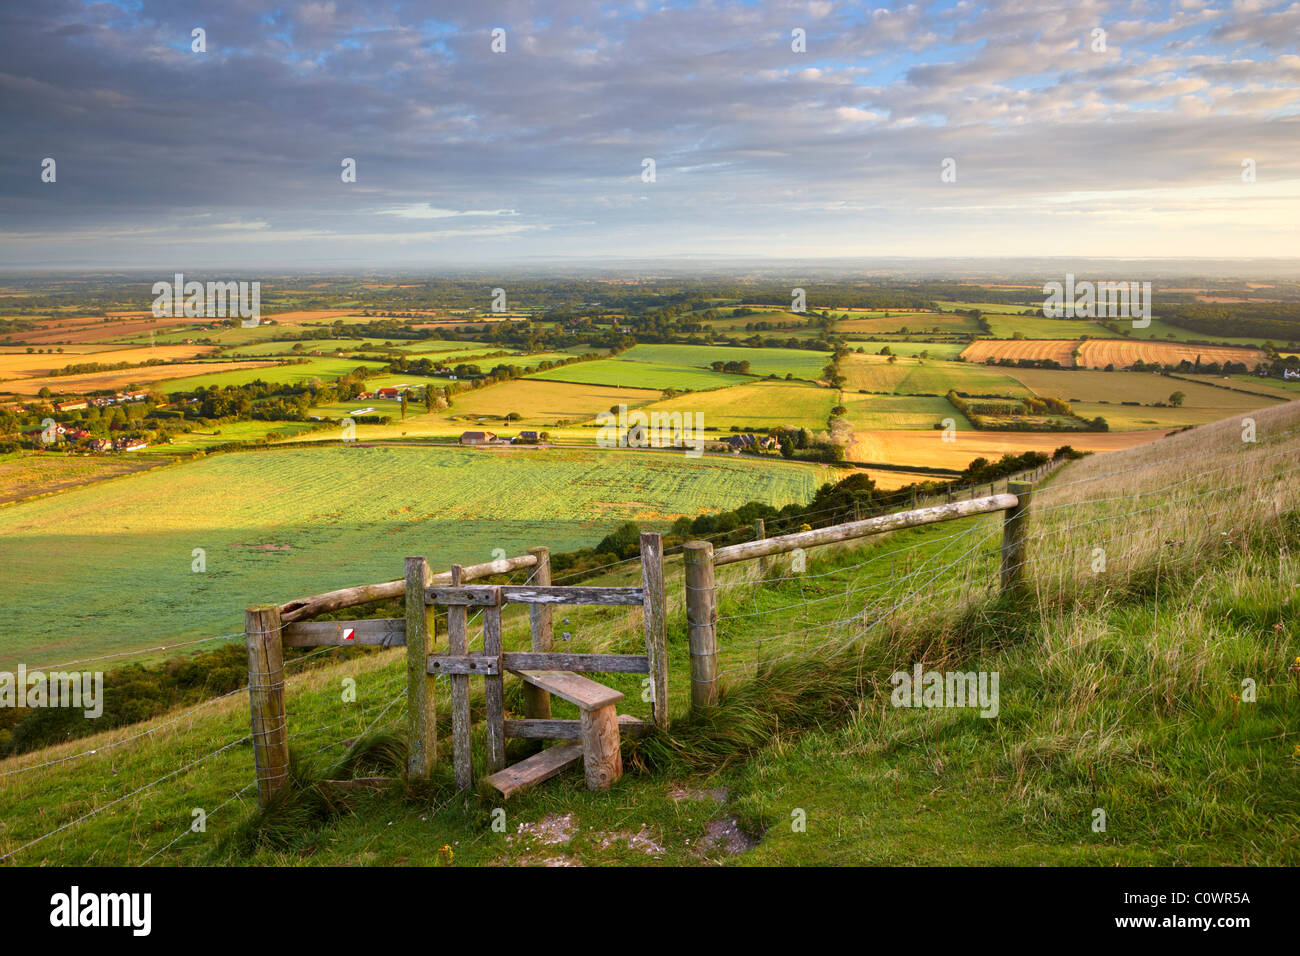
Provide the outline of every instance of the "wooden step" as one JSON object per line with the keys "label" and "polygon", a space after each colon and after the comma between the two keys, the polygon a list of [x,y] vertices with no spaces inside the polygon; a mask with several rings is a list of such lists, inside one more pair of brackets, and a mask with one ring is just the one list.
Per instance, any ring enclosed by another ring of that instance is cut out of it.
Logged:
{"label": "wooden step", "polygon": [[566,744],[548,748],[485,778],[486,782],[508,797],[521,790],[554,777],[568,767],[583,760],[583,748],[576,744]]}
{"label": "wooden step", "polygon": [[[505,736],[513,738],[546,739],[579,739],[581,735],[581,720],[545,719],[526,719],[516,720],[506,719],[504,723]],[[632,737],[639,737],[650,731],[654,724],[626,715],[619,715],[617,719],[620,733]]]}
{"label": "wooden step", "polygon": [[544,670],[538,671],[521,670],[512,672],[528,683],[574,704],[584,711],[593,710],[616,703],[624,699],[623,693],[591,680],[579,674],[567,671]]}

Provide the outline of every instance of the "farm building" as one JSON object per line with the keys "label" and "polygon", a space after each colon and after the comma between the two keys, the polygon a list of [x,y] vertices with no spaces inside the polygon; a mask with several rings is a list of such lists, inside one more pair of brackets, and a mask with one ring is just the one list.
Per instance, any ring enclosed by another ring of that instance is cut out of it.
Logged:
{"label": "farm building", "polygon": [[375,394],[375,397],[381,399],[399,399],[402,390],[396,388],[379,388]]}
{"label": "farm building", "polygon": [[54,404],[56,411],[62,412],[75,410],[79,410],[88,408],[88,403],[85,399],[62,402]]}
{"label": "farm building", "polygon": [[521,430],[518,436],[515,440],[519,443],[536,443],[540,441],[540,436],[538,432],[533,430]]}
{"label": "farm building", "polygon": [[479,445],[493,443],[499,441],[495,433],[483,431],[465,431],[460,437],[460,444],[465,445]]}

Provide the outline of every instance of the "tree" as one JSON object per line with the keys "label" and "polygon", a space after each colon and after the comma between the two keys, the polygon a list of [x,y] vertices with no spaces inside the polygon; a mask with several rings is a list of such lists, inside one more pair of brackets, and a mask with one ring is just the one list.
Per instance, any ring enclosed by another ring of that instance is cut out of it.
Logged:
{"label": "tree", "polygon": [[434,389],[430,386],[425,386],[424,401],[426,412],[432,412],[434,409]]}
{"label": "tree", "polygon": [[1170,405],[1177,407],[1181,407],[1186,397],[1184,392],[1180,391],[1176,391],[1170,395],[1169,400]]}
{"label": "tree", "polygon": [[401,417],[404,421],[408,404],[408,395],[406,391],[402,391],[400,398]]}

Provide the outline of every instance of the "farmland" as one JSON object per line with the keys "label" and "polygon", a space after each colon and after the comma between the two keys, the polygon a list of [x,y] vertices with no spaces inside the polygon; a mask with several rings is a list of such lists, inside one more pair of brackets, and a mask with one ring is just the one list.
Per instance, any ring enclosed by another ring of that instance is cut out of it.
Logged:
{"label": "farmland", "polygon": [[813,380],[820,378],[822,370],[830,360],[829,353],[802,349],[727,347],[723,346],[655,344],[636,346],[618,356],[623,360],[702,368],[708,368],[712,362],[748,362],[750,374],[759,376],[776,375],[782,377],[789,373],[796,378]]}
{"label": "farmland", "polygon": [[871,430],[855,431],[848,455],[854,461],[903,462],[919,466],[963,469],[977,456],[995,460],[1006,453],[1018,454],[1031,450],[1050,454],[1055,448],[1067,444],[1079,451],[1109,452],[1156,440],[1167,434],[1168,429],[1102,433],[1086,432],[1065,433],[976,431],[958,428],[953,440],[945,443],[939,430]]}
{"label": "farmland", "polygon": [[161,346],[153,348],[82,346],[69,346],[63,353],[0,352],[0,380],[22,377],[48,376],[69,366],[90,363],[111,364],[124,362],[138,364],[154,359],[169,361],[199,356],[212,351],[212,346]]}
{"label": "farmland", "polygon": [[973,428],[970,424],[946,399],[924,396],[861,394],[846,391],[842,397],[842,403],[848,410],[846,417],[854,430],[897,429],[912,429],[927,428],[947,418],[955,419],[959,427]]}
{"label": "farmland", "polygon": [[[134,367],[120,370],[61,376],[15,379],[2,384],[5,389],[22,396],[34,396],[47,386],[53,393],[80,394],[87,391],[121,389],[136,385],[151,385],[164,392],[179,388],[198,387],[179,383],[198,380],[206,384],[232,384],[276,374],[274,363],[245,361],[241,362],[200,362]],[[284,368],[302,368],[306,366],[287,366]]]}
{"label": "farmland", "polygon": [[[679,516],[733,507],[751,499],[778,504],[806,500],[831,472],[819,466],[661,453],[514,450],[496,455],[456,448],[288,448],[222,455],[85,487],[0,509],[0,539],[24,560],[9,563],[0,585],[0,597],[10,609],[10,637],[3,646],[3,660],[80,656],[141,646],[161,634],[181,638],[238,632],[244,606],[400,576],[405,554],[428,554],[441,564],[490,560],[496,547],[513,554],[543,544],[557,551],[592,545],[622,520],[664,525]],[[192,571],[194,548],[205,549],[206,571]],[[77,592],[76,613],[69,613],[64,595]],[[149,628],[141,628],[141,607],[148,607]]]}
{"label": "farmland", "polygon": [[1122,339],[1092,339],[1085,341],[1024,339],[1020,340],[978,339],[965,349],[961,357],[972,362],[984,362],[988,360],[1050,359],[1068,367],[1074,364],[1073,351],[1078,347],[1078,366],[1086,368],[1126,368],[1138,362],[1174,365],[1182,361],[1209,363],[1239,362],[1253,367],[1264,358],[1263,352],[1253,349],[1185,344],[1181,343]]}
{"label": "farmland", "polygon": [[[173,376],[159,382],[155,388],[163,392],[191,391],[197,388],[243,384],[258,379],[271,383],[286,384],[308,382],[314,379],[332,380],[349,373],[359,367],[380,368],[379,363],[344,358],[314,357],[300,364],[229,363],[234,369],[204,372],[201,366],[195,369],[193,375],[182,377]],[[255,373],[233,370],[257,368]]]}
{"label": "farmland", "polygon": [[1111,365],[1120,368],[1129,366],[1140,360],[1146,363],[1176,364],[1184,360],[1205,363],[1241,362],[1252,368],[1264,357],[1262,351],[1175,343],[1108,339],[1084,341],[1079,351],[1079,364],[1085,367],[1102,368]]}
{"label": "farmland", "polygon": [[645,411],[676,412],[689,412],[703,416],[704,428],[725,431],[734,428],[745,430],[783,425],[817,430],[826,428],[830,411],[836,402],[836,392],[802,383],[768,382],[751,382],[747,384],[681,396],[649,405]]}
{"label": "farmland", "polygon": [[716,372],[708,369],[669,364],[615,359],[600,359],[536,373],[529,377],[540,380],[572,382],[586,384],[661,389],[710,389],[750,380],[746,376]]}
{"label": "farmland", "polygon": [[1068,340],[1006,340],[980,339],[971,343],[961,354],[963,359],[969,362],[982,363],[991,360],[1049,359],[1065,367],[1074,366],[1073,351],[1078,342]]}
{"label": "farmland", "polygon": [[925,394],[941,396],[951,389],[977,394],[997,394],[1008,395],[1025,394],[1025,388],[1004,370],[966,363],[911,359],[901,359],[894,363],[881,356],[851,354],[841,362],[841,370],[846,376],[845,391],[863,389],[867,391],[900,394]]}

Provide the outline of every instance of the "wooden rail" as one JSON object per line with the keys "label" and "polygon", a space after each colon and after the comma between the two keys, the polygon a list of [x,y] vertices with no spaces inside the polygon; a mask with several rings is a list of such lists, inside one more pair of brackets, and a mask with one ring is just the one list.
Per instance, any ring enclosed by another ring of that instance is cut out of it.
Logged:
{"label": "wooden rail", "polygon": [[756,526],[756,539],[715,550],[709,542],[691,541],[683,545],[688,638],[690,647],[692,712],[700,712],[716,704],[718,700],[715,568],[721,565],[757,559],[765,576],[769,557],[791,551],[853,540],[871,535],[996,512],[1005,512],[1001,553],[1001,588],[1007,593],[1022,585],[1027,555],[1027,524],[1033,485],[1028,482],[1009,482],[1007,493],[929,506],[777,537],[765,538],[762,524]]}
{"label": "wooden rail", "polygon": [[[335,610],[405,596],[406,579],[398,580],[337,590],[288,602],[278,608],[282,622],[290,623],[307,619]],[[431,575],[428,586],[440,586],[465,583],[481,578],[535,566],[540,558],[536,553],[529,554],[462,567],[459,580],[454,582],[450,571]]]}
{"label": "wooden rail", "polygon": [[713,564],[717,566],[784,553],[800,548],[806,548],[840,542],[875,534],[1015,508],[1019,502],[1015,494],[999,494],[972,500],[956,502],[890,514],[809,531],[744,542],[719,549],[713,553]]}

